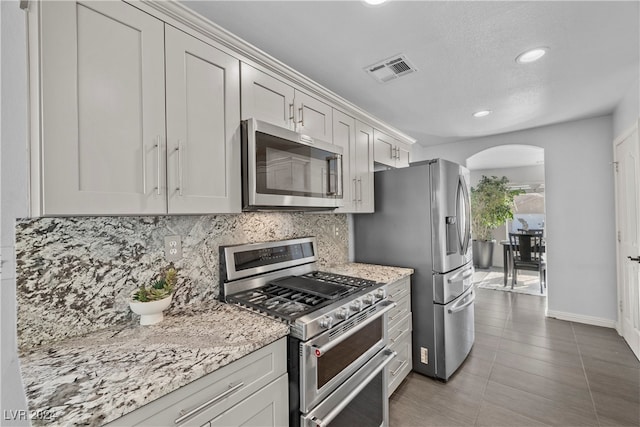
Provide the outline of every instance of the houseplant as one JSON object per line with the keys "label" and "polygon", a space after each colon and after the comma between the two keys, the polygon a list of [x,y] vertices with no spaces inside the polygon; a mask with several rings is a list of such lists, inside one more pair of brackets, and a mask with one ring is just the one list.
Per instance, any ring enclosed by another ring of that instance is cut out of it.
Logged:
{"label": "houseplant", "polygon": [[163,320],[163,310],[169,307],[176,282],[177,272],[171,263],[166,269],[162,270],[160,274],[156,277],[150,285],[142,284],[133,295],[131,301],[129,302],[131,310],[135,313],[140,315],[140,325],[149,325],[157,323]]}
{"label": "houseplant", "polygon": [[523,192],[519,190],[511,190],[508,186],[509,181],[506,176],[499,178],[495,176],[488,177],[483,175],[477,186],[471,189],[471,203],[473,247],[473,264],[479,268],[488,268],[492,266],[495,241],[492,236],[493,229],[505,223],[507,219],[513,219],[514,197]]}

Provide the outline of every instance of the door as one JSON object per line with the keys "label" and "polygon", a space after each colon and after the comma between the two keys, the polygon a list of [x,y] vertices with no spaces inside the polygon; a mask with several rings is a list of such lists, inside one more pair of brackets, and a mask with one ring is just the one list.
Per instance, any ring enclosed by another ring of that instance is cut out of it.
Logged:
{"label": "door", "polygon": [[470,234],[469,185],[469,173],[467,169],[455,163],[440,159],[430,164],[431,192],[431,198],[433,202],[431,208],[432,220],[431,224],[433,240],[432,239],[433,266],[434,272],[445,273],[455,269],[465,264],[471,260],[471,252],[469,248]]}
{"label": "door", "polygon": [[294,88],[283,82],[274,78],[267,74],[254,68],[247,64],[241,63],[241,109],[242,121],[253,118],[277,125],[291,130],[295,130],[294,121],[294,97],[295,93]]}
{"label": "door", "polygon": [[332,120],[332,107],[303,92],[295,90],[295,102],[296,132],[331,143],[333,142],[332,131],[333,131]]}
{"label": "door", "polygon": [[240,152],[239,60],[173,27],[166,26],[167,157],[168,213],[173,214],[232,213],[241,211]]}
{"label": "door", "polygon": [[638,127],[636,126],[632,133],[626,137],[615,142],[616,180],[616,188],[618,235],[618,277],[619,321],[620,332],[638,358],[640,358],[640,196],[640,143],[638,137]]}
{"label": "door", "polygon": [[356,137],[356,126],[355,119],[337,110],[333,110],[333,143],[342,147],[343,151],[342,167],[343,169],[343,206],[335,211],[337,213],[351,213],[357,211],[358,207],[358,178],[354,163],[355,159]]}
{"label": "door", "polygon": [[373,128],[361,122],[356,121],[356,136],[355,153],[352,157],[352,164],[355,170],[355,176],[357,176],[357,186],[356,199],[358,203],[358,213],[374,213],[374,190],[373,186],[374,156]]}
{"label": "door", "polygon": [[126,214],[166,214],[166,194],[164,170],[165,109],[164,72],[164,34],[162,22],[124,2],[41,2],[42,84],[43,215]]}
{"label": "door", "polygon": [[475,293],[472,287],[457,299],[446,305],[434,304],[436,343],[436,377],[446,380],[454,373],[466,358],[470,351],[475,339],[474,318],[474,307]]}
{"label": "door", "polygon": [[395,143],[394,139],[387,135],[382,132],[375,129],[374,132],[374,161],[391,167],[395,167],[396,163],[395,154]]}

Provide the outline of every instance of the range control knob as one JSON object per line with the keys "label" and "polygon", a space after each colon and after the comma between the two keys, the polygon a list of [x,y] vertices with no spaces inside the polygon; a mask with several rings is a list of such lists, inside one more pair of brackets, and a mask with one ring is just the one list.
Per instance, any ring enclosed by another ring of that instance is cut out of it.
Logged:
{"label": "range control knob", "polygon": [[372,294],[367,294],[363,299],[363,300],[366,305],[370,305],[374,303],[375,301],[375,296]]}
{"label": "range control knob", "polygon": [[356,300],[352,302],[350,306],[350,309],[355,312],[360,312],[362,309],[362,301],[360,300]]}
{"label": "range control knob", "polygon": [[380,299],[384,299],[386,296],[386,290],[384,289],[378,289],[375,294],[376,298]]}
{"label": "range control knob", "polygon": [[341,320],[344,320],[348,318],[348,310],[345,308],[341,308],[336,315],[337,318]]}
{"label": "range control knob", "polygon": [[320,320],[320,327],[327,329],[331,328],[333,324],[333,318],[330,316],[326,316]]}

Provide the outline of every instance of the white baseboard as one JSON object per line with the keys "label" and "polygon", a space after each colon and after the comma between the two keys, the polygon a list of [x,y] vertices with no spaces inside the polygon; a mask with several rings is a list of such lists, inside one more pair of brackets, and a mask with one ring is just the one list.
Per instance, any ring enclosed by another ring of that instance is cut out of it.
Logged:
{"label": "white baseboard", "polygon": [[551,310],[547,310],[546,316],[549,317],[567,321],[592,325],[597,326],[612,328],[616,329],[616,321],[614,320],[607,319],[590,316],[582,315],[571,313]]}

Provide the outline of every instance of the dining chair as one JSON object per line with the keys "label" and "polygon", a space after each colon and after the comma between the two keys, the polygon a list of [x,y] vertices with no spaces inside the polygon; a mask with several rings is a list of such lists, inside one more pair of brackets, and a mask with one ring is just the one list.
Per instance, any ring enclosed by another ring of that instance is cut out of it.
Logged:
{"label": "dining chair", "polygon": [[512,280],[512,290],[517,282],[517,270],[539,271],[540,280],[540,292],[543,293],[543,285],[546,289],[546,263],[544,255],[545,251],[542,234],[540,233],[532,233],[529,229],[527,233],[509,233],[509,248],[513,265]]}

